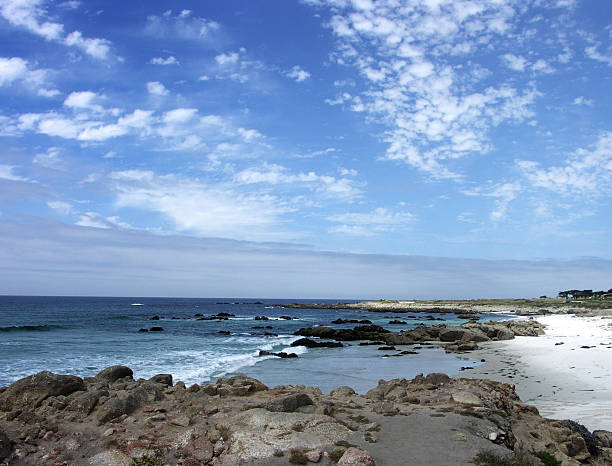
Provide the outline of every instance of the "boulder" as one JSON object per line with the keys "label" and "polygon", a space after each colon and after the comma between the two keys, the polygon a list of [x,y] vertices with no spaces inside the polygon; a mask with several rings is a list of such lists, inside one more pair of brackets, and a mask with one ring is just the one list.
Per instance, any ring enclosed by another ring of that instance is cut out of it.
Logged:
{"label": "boulder", "polygon": [[593,435],[599,445],[605,448],[612,448],[612,433],[611,431],[601,430],[595,430],[594,432],[593,430]]}
{"label": "boulder", "polygon": [[191,442],[183,448],[183,452],[184,456],[196,459],[197,461],[205,464],[209,462],[212,458],[214,453],[214,447],[210,440],[205,436],[200,436]]}
{"label": "boulder", "polygon": [[338,462],[336,466],[375,466],[375,462],[372,456],[369,452],[352,447],[347,449],[343,455]]}
{"label": "boulder", "polygon": [[172,386],[173,384],[173,378],[171,374],[157,374],[152,377],[149,381],[163,385],[168,386]]}
{"label": "boulder", "polygon": [[114,365],[116,366],[111,366],[99,372],[95,377],[96,379],[105,381],[110,384],[121,378],[128,377],[133,378],[133,372],[128,366]]}
{"label": "boulder", "polygon": [[61,395],[65,396],[77,391],[85,391],[86,389],[83,379],[75,376],[65,375],[58,375],[47,371],[44,371],[17,381],[0,394],[0,410],[5,411],[9,411],[17,409],[34,409],[40,406],[43,401],[48,398]]}
{"label": "boulder", "polygon": [[295,353],[278,352],[278,353],[271,352],[269,351],[268,351],[263,350],[259,351],[259,356],[273,356],[281,358],[298,358],[298,355]]}
{"label": "boulder", "polygon": [[101,396],[108,396],[108,391],[104,390],[91,390],[78,395],[71,400],[68,405],[66,409],[72,411],[82,414],[86,417],[88,415],[94,410]]}
{"label": "boulder", "polygon": [[307,395],[303,393],[299,393],[297,394],[290,395],[280,398],[274,399],[264,404],[263,407],[267,410],[273,412],[295,412],[300,408],[306,406],[313,405],[312,399]]}
{"label": "boulder", "polygon": [[330,396],[333,397],[346,397],[356,395],[356,394],[355,390],[350,387],[346,386],[340,386],[330,392]]}
{"label": "boulder", "polygon": [[10,440],[0,426],[0,461],[4,460],[6,458],[11,454],[12,448],[12,444]]}

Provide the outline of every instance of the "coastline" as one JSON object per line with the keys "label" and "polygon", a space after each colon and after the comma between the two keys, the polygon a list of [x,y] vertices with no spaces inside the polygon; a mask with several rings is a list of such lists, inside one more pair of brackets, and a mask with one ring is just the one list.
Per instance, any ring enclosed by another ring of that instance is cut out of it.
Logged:
{"label": "coastline", "polygon": [[484,364],[476,366],[471,370],[462,372],[460,377],[483,378],[514,384],[517,393],[523,401],[537,407],[543,416],[560,419],[572,419],[592,429],[612,430],[612,367],[609,362],[612,355],[612,319],[603,317],[583,317],[572,315],[550,315],[533,317],[545,326],[545,334],[536,338],[518,336],[512,340],[480,344],[483,348],[470,353],[471,357],[487,360]]}

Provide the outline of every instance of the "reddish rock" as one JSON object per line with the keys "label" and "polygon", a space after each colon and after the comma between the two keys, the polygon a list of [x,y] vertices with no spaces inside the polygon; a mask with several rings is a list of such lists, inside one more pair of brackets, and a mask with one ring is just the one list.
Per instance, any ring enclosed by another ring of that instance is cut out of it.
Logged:
{"label": "reddish rock", "polygon": [[201,462],[206,462],[210,461],[213,457],[214,449],[213,445],[207,437],[201,436],[193,441],[184,448],[183,453],[185,456],[193,458]]}
{"label": "reddish rock", "polygon": [[337,466],[375,466],[375,462],[372,456],[369,452],[357,449],[352,447],[347,449],[343,456],[340,459],[337,464]]}

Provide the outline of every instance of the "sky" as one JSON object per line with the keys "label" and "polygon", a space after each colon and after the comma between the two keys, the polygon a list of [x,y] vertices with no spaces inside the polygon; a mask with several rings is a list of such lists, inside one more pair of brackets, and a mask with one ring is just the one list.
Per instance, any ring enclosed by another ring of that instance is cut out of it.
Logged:
{"label": "sky", "polygon": [[500,297],[553,294],[564,288],[612,288],[612,109],[612,12],[606,0],[315,0],[128,2],[104,1],[0,0],[0,294],[328,297]]}

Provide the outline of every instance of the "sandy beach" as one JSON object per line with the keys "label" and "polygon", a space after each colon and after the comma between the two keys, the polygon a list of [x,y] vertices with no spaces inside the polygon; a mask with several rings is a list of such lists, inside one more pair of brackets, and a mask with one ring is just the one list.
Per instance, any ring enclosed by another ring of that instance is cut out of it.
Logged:
{"label": "sandy beach", "polygon": [[542,416],[558,419],[571,419],[583,424],[589,429],[612,430],[612,319],[608,317],[577,317],[573,315],[549,315],[534,317],[546,327],[546,334],[538,337],[519,337],[505,341],[481,343],[481,349],[470,353],[471,358],[487,360],[484,364],[462,372],[461,377],[484,378],[514,384],[517,393],[524,402],[536,406]]}

